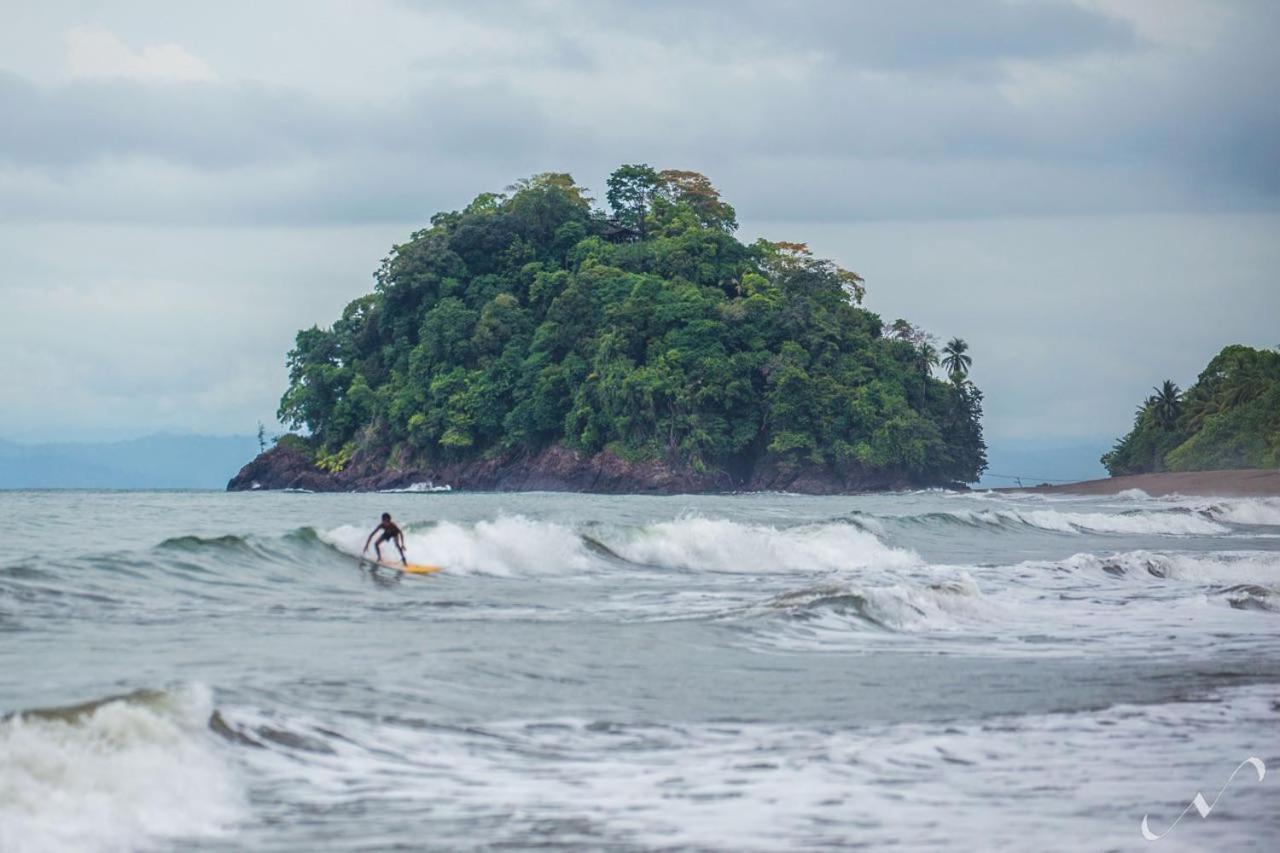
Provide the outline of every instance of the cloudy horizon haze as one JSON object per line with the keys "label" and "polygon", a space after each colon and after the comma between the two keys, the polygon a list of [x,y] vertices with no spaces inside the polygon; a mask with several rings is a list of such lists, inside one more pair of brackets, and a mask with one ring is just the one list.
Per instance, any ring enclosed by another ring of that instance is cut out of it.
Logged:
{"label": "cloudy horizon haze", "polygon": [[154,2],[13,4],[0,41],[0,234],[4,417],[0,439],[31,441],[121,438],[167,430],[245,434],[273,418],[285,381],[284,357],[298,328],[332,322],[347,301],[369,291],[380,258],[433,215],[538,171],[569,171],[603,203],[604,178],[619,163],[703,171],[738,210],[741,237],[798,240],[866,277],[870,310],[969,340],[994,457],[1004,448],[1104,445],[1127,429],[1135,404],[1165,377],[1185,387],[1223,345],[1280,346],[1280,103],[1270,91],[1279,74],[1280,3],[1134,0],[930,3],[770,3],[388,2],[177,5]]}

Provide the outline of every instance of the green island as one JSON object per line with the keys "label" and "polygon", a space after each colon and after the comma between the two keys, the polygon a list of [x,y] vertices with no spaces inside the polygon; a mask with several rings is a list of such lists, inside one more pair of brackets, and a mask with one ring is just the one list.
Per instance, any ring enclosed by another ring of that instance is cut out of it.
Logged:
{"label": "green island", "polygon": [[1280,467],[1280,352],[1231,344],[1211,360],[1192,386],[1184,392],[1167,379],[1137,408],[1133,428],[1100,460],[1113,477],[1134,474]]}
{"label": "green island", "polygon": [[302,330],[288,356],[289,380],[278,415],[296,431],[245,469],[231,487],[375,488],[428,478],[479,488],[558,487],[608,491],[719,490],[782,488],[817,492],[961,484],[977,480],[986,465],[980,390],[967,378],[972,357],[958,337],[939,350],[932,336],[901,319],[889,324],[863,306],[864,282],[857,274],[812,254],[804,243],[737,240],[736,212],[701,173],[625,165],[608,177],[607,213],[566,173],[543,173],[518,182],[503,193],[482,193],[463,210],[440,213],[382,260],[374,291],[351,302],[331,327]]}

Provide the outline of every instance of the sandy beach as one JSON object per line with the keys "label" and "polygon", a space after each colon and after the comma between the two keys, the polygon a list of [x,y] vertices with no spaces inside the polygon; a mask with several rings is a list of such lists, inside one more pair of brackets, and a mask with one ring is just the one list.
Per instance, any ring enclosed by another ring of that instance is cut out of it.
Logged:
{"label": "sandy beach", "polygon": [[1232,497],[1255,496],[1280,496],[1280,469],[1241,469],[1147,474],[1124,476],[1057,485],[1042,485],[1034,487],[1001,489],[996,491],[1093,495],[1109,495],[1132,489],[1139,489],[1149,495],[1158,497],[1173,494]]}

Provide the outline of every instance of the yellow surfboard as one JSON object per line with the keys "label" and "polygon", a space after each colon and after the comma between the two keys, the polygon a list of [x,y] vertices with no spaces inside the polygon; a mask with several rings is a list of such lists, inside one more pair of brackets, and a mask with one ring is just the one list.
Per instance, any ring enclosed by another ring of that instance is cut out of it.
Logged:
{"label": "yellow surfboard", "polygon": [[377,565],[387,568],[401,571],[412,574],[427,574],[436,573],[442,571],[442,566],[426,564],[417,564],[411,563],[407,565],[399,562],[384,561],[377,562]]}

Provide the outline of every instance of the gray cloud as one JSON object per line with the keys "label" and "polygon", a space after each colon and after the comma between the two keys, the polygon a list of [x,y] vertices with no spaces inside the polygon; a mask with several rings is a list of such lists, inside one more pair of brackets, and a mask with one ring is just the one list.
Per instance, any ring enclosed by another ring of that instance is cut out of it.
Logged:
{"label": "gray cloud", "polygon": [[[969,340],[974,358],[973,376],[986,395],[986,429],[993,440],[1045,441],[1102,440],[1103,444],[1127,431],[1134,407],[1165,377],[1186,388],[1213,355],[1230,342],[1265,347],[1279,345],[1275,319],[1280,316],[1280,290],[1273,283],[1280,264],[1280,217],[1274,214],[1218,216],[1147,214],[938,222],[798,223],[794,227],[818,253],[838,257],[868,279],[867,306],[888,319],[905,316],[944,339],[957,334]],[[746,223],[752,233],[784,234],[790,223]]]}
{"label": "gray cloud", "polygon": [[[1271,91],[1280,74],[1280,3],[1130,5],[1056,2],[739,3],[409,2],[335,7],[320,17],[304,2],[173,9],[143,1],[100,9],[97,20],[54,0],[18,9],[0,39],[0,253],[1,341],[11,371],[0,378],[10,437],[171,428],[241,431],[270,418],[283,385],[283,357],[298,327],[332,321],[345,301],[369,290],[371,272],[389,246],[436,213],[540,170],[569,170],[599,196],[607,173],[624,161],[696,169],[709,175],[739,212],[744,235],[802,240],[868,277],[870,308],[971,340],[988,403],[988,430],[996,439],[1095,438],[1122,430],[1135,401],[1166,374],[1184,385],[1222,343],[1274,344],[1280,156],[1280,102]],[[185,83],[67,76],[58,69],[66,30],[86,23],[105,27],[130,51],[172,42],[207,66],[216,79]],[[1097,10],[1114,7],[1158,16],[1121,18]]]}
{"label": "gray cloud", "polygon": [[14,165],[62,168],[137,158],[217,171],[255,165],[285,163],[303,158],[339,157],[355,152],[402,155],[423,152],[431,155],[476,158],[509,153],[513,136],[535,150],[549,150],[550,126],[539,107],[500,82],[420,90],[407,97],[384,97],[357,105],[325,101],[309,93],[251,84],[188,83],[158,84],[118,80],[77,82],[41,86],[12,74],[0,73],[0,111],[17,119],[0,130],[0,160]]}
{"label": "gray cloud", "polygon": [[[576,33],[583,44],[593,32],[621,33],[718,57],[743,51],[818,53],[840,64],[863,68],[953,69],[1008,59],[1057,58],[1133,46],[1137,40],[1131,26],[1124,21],[1062,0],[1032,3],[979,0],[939,3],[928,0],[900,0],[896,3],[800,1],[781,5],[767,0],[713,0],[696,3],[668,0],[628,4],[604,4],[582,0],[554,4],[490,0],[468,5],[468,14],[476,15],[488,26],[540,33]],[[447,5],[407,0],[406,6],[433,16],[454,14]]]}
{"label": "gray cloud", "polygon": [[399,222],[539,170],[568,170],[596,183],[619,161],[704,168],[747,213],[789,219],[961,216],[1102,211],[1269,208],[1280,199],[1280,113],[1265,89],[1280,71],[1266,36],[1280,31],[1276,6],[1232,19],[1210,51],[1181,50],[1140,41],[1128,24],[1069,3],[913,3],[902,4],[808,3],[782,11],[764,2],[696,4],[480,4],[466,9],[414,3],[426,22],[472,42],[438,44],[412,64],[427,76],[359,98],[237,79],[172,85],[104,79],[37,83],[12,73],[0,73],[0,110],[16,118],[0,127],[0,216],[208,222]]}

